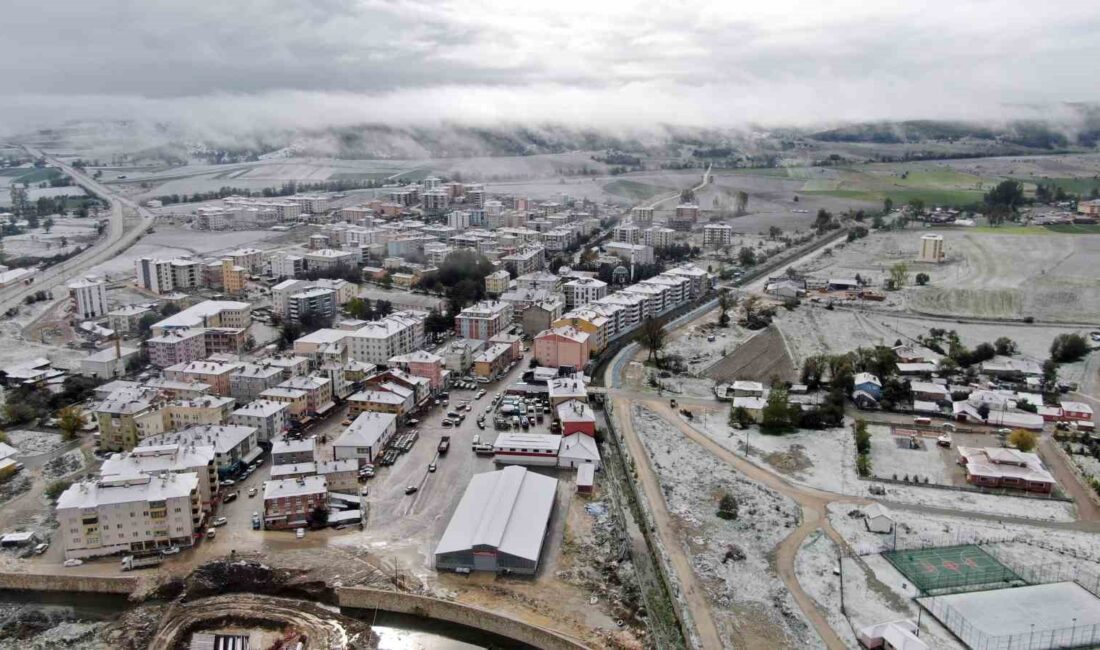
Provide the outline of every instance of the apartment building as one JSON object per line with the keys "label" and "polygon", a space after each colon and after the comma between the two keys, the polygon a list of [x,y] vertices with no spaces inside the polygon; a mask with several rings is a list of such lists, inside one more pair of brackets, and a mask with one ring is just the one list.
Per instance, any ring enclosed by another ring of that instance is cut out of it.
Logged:
{"label": "apartment building", "polygon": [[318,288],[312,288],[293,294],[287,298],[286,318],[291,322],[299,322],[308,315],[322,319],[327,322],[331,322],[337,311],[336,292],[330,289]]}
{"label": "apartment building", "polygon": [[396,432],[397,420],[394,415],[385,413],[361,413],[333,444],[333,455],[336,460],[352,459],[361,464],[373,462],[381,453],[386,445]]}
{"label": "apartment building", "polygon": [[208,300],[199,303],[178,312],[153,324],[151,330],[153,334],[159,336],[170,330],[201,328],[216,328],[214,327],[245,329],[252,324],[251,309],[251,304],[246,302],[232,301]]}
{"label": "apartment building", "polygon": [[703,244],[710,247],[719,248],[731,245],[733,241],[733,229],[729,224],[706,224],[703,228]]}
{"label": "apartment building", "polygon": [[485,279],[486,292],[491,295],[498,296],[508,291],[511,280],[510,274],[506,271],[502,270],[498,270],[486,276]]}
{"label": "apartment building", "polygon": [[58,532],[67,559],[93,557],[126,552],[148,552],[173,546],[188,547],[193,544],[196,518],[202,510],[198,475],[192,472],[182,473],[166,473],[156,476],[144,474],[125,476],[112,476],[75,483],[58,498],[56,513]]}
{"label": "apartment building", "polygon": [[639,264],[653,264],[655,260],[655,255],[652,247],[642,244],[631,244],[619,242],[608,242],[604,247],[606,252],[619,258],[625,262],[629,263],[631,262]]}
{"label": "apartment building", "polygon": [[543,271],[538,271],[521,275],[517,277],[515,282],[517,290],[529,289],[538,290],[544,290],[551,293],[556,293],[561,289],[563,278],[555,273]]}
{"label": "apartment building", "polygon": [[[203,511],[207,512],[211,510],[213,498],[219,492],[219,481],[215,461],[215,449],[210,446],[170,444],[171,445],[136,447],[130,452],[113,454],[104,461],[99,472],[102,477],[118,476],[155,475],[166,473],[181,474],[194,473],[199,477],[198,490]],[[201,522],[196,519],[195,526]]]}
{"label": "apartment building", "polygon": [[642,243],[642,230],[637,226],[629,223],[618,226],[614,229],[613,234],[614,241],[623,243],[634,244]]}
{"label": "apartment building", "polygon": [[260,399],[281,403],[287,405],[287,417],[290,419],[295,419],[306,415],[308,402],[307,394],[304,390],[278,387],[274,387],[266,390],[260,393]]}
{"label": "apartment building", "polygon": [[137,333],[141,319],[145,314],[151,313],[151,309],[143,305],[128,305],[107,312],[108,322],[108,328],[121,335],[131,335]]}
{"label": "apartment building", "polygon": [[581,370],[588,364],[590,353],[589,342],[590,336],[587,332],[571,327],[562,327],[545,330],[534,337],[534,357],[542,367],[555,368],[566,366],[571,367],[575,370]]}
{"label": "apartment building", "polygon": [[314,512],[319,509],[328,509],[328,486],[325,477],[316,475],[289,479],[265,481],[263,497],[263,524],[265,529],[290,529],[309,525]]}
{"label": "apartment building", "polygon": [[259,442],[269,442],[282,435],[287,428],[290,408],[288,404],[276,401],[263,399],[256,399],[233,411],[228,418],[228,424],[252,427],[257,430]]}
{"label": "apartment building", "polygon": [[265,363],[241,363],[229,377],[230,395],[241,403],[248,402],[255,399],[266,389],[275,387],[285,379],[282,368]]}
{"label": "apartment building", "polygon": [[395,356],[408,353],[423,348],[425,343],[424,316],[419,312],[396,312],[388,317],[372,322],[353,332],[347,337],[349,356],[354,360],[381,366],[386,364],[389,359]]}
{"label": "apartment building", "polygon": [[316,460],[317,452],[316,438],[299,439],[281,438],[272,441],[271,456],[273,465],[288,465],[312,463]]}
{"label": "apartment building", "polygon": [[510,303],[499,301],[483,301],[461,311],[456,317],[456,335],[461,338],[482,340],[486,340],[502,332],[512,324],[513,316],[513,309]]}
{"label": "apartment building", "polygon": [[355,494],[359,491],[358,475],[359,465],[356,459],[341,459],[335,460],[316,461],[315,466],[316,475],[324,478],[330,491]]}
{"label": "apartment building", "polygon": [[108,311],[108,305],[106,291],[106,284],[104,280],[91,277],[76,280],[68,284],[71,310],[75,318],[82,320],[94,319],[104,316]]}
{"label": "apartment building", "polygon": [[303,273],[305,269],[305,262],[302,256],[280,252],[272,255],[268,260],[268,274],[275,278],[293,278],[297,277]]}
{"label": "apartment building", "polygon": [[235,425],[201,425],[187,428],[177,432],[164,433],[144,439],[140,446],[144,447],[170,445],[199,446],[211,446],[215,453],[215,465],[218,471],[223,474],[231,471],[243,464],[248,464],[261,456],[263,450],[258,444],[258,432],[254,427]]}
{"label": "apartment building", "polygon": [[170,366],[164,369],[164,374],[166,378],[178,381],[195,382],[201,382],[210,385],[212,395],[230,396],[230,377],[242,364],[234,362],[204,361],[200,360]]}
{"label": "apartment building", "polygon": [[440,389],[444,382],[443,358],[425,350],[418,350],[410,353],[393,357],[388,362],[389,366],[399,368],[414,376],[422,377],[428,380],[433,391]]}
{"label": "apartment building", "polygon": [[161,368],[189,363],[206,357],[205,328],[170,330],[162,335],[151,338],[146,343],[149,359],[154,366]]}
{"label": "apartment building", "polygon": [[566,300],[565,305],[568,310],[594,302],[607,295],[608,284],[596,278],[579,278],[566,282],[563,286]]}
{"label": "apartment building", "polygon": [[646,207],[636,207],[631,210],[631,222],[641,227],[647,227],[653,224],[654,208]]}
{"label": "apartment building", "polygon": [[643,239],[642,243],[655,249],[671,246],[674,242],[675,231],[670,228],[662,227],[651,227],[643,230]]}
{"label": "apartment building", "polygon": [[163,410],[167,430],[177,430],[200,425],[217,425],[226,423],[236,403],[234,398],[209,395],[193,399],[175,400],[168,402]]}
{"label": "apartment building", "polygon": [[123,388],[116,391],[93,408],[99,431],[98,448],[108,451],[125,451],[133,448],[143,439],[161,433],[166,429],[162,410],[164,402],[154,390],[142,388]]}
{"label": "apartment building", "polygon": [[327,248],[307,252],[304,256],[304,263],[307,270],[314,271],[332,271],[341,268],[349,268],[355,266],[358,261],[356,254],[349,251],[344,251]]}
{"label": "apartment building", "polygon": [[564,302],[558,298],[552,298],[546,300],[533,303],[523,311],[521,320],[524,334],[532,337],[542,331],[550,328],[553,322],[561,317],[564,310]]}
{"label": "apartment building", "polygon": [[544,269],[546,264],[545,255],[545,248],[540,245],[535,246],[527,246],[514,253],[504,256],[501,260],[505,267],[514,275],[520,275],[533,272]]}
{"label": "apartment building", "polygon": [[306,393],[306,411],[310,414],[322,414],[331,409],[334,405],[331,380],[325,377],[309,376],[298,376],[289,379],[279,384],[278,388],[294,390],[300,390]]}
{"label": "apartment building", "polygon": [[135,276],[137,286],[157,294],[163,294],[172,292],[174,288],[171,260],[158,259],[143,257],[135,261]]}

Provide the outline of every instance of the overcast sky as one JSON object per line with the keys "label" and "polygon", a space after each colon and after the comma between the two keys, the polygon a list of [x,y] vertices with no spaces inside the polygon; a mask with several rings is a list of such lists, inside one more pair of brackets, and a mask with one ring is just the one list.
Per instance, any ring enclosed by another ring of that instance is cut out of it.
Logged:
{"label": "overcast sky", "polygon": [[114,118],[183,121],[206,128],[303,127],[358,123],[556,121],[594,126],[800,124],[873,119],[936,118],[999,119],[1028,106],[1100,101],[1100,1],[1086,0],[1053,2],[936,0],[692,1],[628,3],[599,0],[453,0],[404,2],[380,0],[4,0],[0,5],[0,128],[17,128],[75,118]]}

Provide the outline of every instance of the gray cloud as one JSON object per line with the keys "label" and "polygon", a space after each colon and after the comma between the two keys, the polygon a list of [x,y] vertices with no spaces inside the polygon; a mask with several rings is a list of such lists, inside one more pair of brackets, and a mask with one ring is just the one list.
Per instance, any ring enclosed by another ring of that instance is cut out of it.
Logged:
{"label": "gray cloud", "polygon": [[7,0],[2,8],[0,123],[10,130],[74,119],[122,119],[182,123],[202,134],[265,128],[305,128],[371,122],[424,122],[565,121],[598,126],[664,123],[693,125],[796,124],[872,119],[930,118],[997,119],[1020,114],[1019,106],[1100,101],[1100,87],[1095,82],[1100,52],[1100,4],[1074,2],[1045,13],[1024,0],[903,2],[839,0],[812,4],[788,1],[611,3],[574,0],[540,3],[487,0],[394,1],[390,0],[88,0],[48,4],[36,0]]}

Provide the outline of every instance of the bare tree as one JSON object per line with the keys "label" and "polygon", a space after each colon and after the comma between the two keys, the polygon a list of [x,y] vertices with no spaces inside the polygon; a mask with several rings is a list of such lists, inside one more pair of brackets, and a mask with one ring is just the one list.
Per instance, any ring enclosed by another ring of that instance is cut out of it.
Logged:
{"label": "bare tree", "polygon": [[644,347],[649,350],[649,359],[659,366],[659,354],[666,344],[666,332],[662,323],[652,318],[645,320],[642,326],[637,337],[637,341]]}

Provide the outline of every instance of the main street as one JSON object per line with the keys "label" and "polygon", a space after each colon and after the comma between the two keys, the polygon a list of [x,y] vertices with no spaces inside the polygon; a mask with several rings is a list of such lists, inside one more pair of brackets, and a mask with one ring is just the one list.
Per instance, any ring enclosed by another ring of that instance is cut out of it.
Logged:
{"label": "main street", "polygon": [[[104,235],[87,249],[76,255],[39,273],[30,284],[21,284],[0,290],[0,313],[19,305],[25,297],[38,291],[48,291],[77,277],[91,268],[116,256],[133,244],[150,229],[155,219],[153,214],[133,201],[120,195],[83,172],[33,147],[23,146],[28,154],[38,159],[42,159],[71,177],[76,184],[110,204],[110,209],[108,226]],[[127,222],[128,216],[136,216],[136,221]]]}

